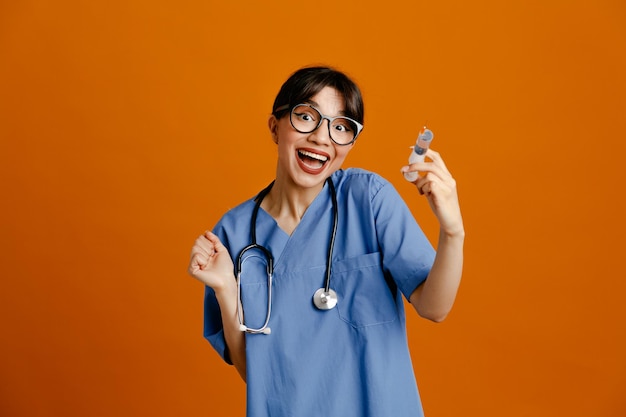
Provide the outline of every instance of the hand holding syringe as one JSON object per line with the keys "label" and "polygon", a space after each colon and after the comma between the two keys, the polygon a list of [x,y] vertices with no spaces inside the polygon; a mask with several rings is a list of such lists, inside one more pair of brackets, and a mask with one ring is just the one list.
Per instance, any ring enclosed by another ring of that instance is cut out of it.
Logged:
{"label": "hand holding syringe", "polygon": [[[411,154],[409,158],[409,164],[412,164],[424,161],[425,154],[429,147],[431,143],[434,136],[433,132],[424,126],[420,132],[417,139],[416,143]],[[418,176],[418,172],[414,171],[409,172],[405,172],[404,176],[407,181],[413,182],[417,180]]]}

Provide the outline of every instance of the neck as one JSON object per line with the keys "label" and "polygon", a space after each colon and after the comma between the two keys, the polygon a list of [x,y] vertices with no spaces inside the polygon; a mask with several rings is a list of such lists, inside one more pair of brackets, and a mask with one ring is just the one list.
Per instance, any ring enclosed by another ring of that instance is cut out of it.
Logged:
{"label": "neck", "polygon": [[277,178],[276,182],[261,204],[261,207],[275,219],[281,229],[290,235],[294,231],[310,205],[322,189],[324,185],[324,182],[318,186],[310,188],[304,188],[288,183]]}

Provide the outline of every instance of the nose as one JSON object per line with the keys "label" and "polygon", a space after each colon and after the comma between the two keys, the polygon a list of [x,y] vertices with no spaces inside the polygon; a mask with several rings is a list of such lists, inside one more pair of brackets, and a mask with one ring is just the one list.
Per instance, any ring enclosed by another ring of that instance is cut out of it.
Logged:
{"label": "nose", "polygon": [[330,136],[330,122],[327,118],[323,118],[319,126],[310,134],[309,138],[316,143],[325,144],[332,144],[332,140]]}

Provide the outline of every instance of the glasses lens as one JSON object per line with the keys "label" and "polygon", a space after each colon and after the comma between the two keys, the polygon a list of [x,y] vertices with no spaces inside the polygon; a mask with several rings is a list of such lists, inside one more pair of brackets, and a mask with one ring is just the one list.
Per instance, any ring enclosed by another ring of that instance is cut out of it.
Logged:
{"label": "glasses lens", "polygon": [[353,141],[358,130],[358,128],[355,121],[344,117],[339,117],[334,119],[330,126],[330,133],[333,140],[339,144],[347,144]]}
{"label": "glasses lens", "polygon": [[314,131],[318,127],[320,123],[321,117],[320,113],[315,109],[309,106],[305,105],[299,105],[294,107],[291,113],[291,123],[295,129],[302,133],[309,133]]}

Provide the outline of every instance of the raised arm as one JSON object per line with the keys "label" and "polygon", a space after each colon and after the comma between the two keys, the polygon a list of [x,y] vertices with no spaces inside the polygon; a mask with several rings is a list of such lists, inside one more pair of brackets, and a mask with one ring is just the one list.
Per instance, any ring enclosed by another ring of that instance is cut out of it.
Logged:
{"label": "raised arm", "polygon": [[431,161],[413,164],[403,168],[403,172],[417,170],[423,174],[414,182],[419,193],[425,196],[439,222],[440,228],[437,252],[434,263],[426,281],[411,294],[410,301],[420,316],[436,322],[441,322],[446,318],[454,303],[460,282],[463,268],[463,248],[465,235],[456,186],[456,182],[448,170],[440,154],[432,150],[427,150],[426,156]]}
{"label": "raised arm", "polygon": [[207,231],[196,240],[191,252],[191,258],[188,270],[189,274],[214,290],[221,312],[224,336],[227,347],[227,354],[243,380],[246,381],[245,336],[239,329],[239,322],[237,316],[237,309],[238,303],[236,282],[233,271],[233,262],[227,250],[216,235]]}

